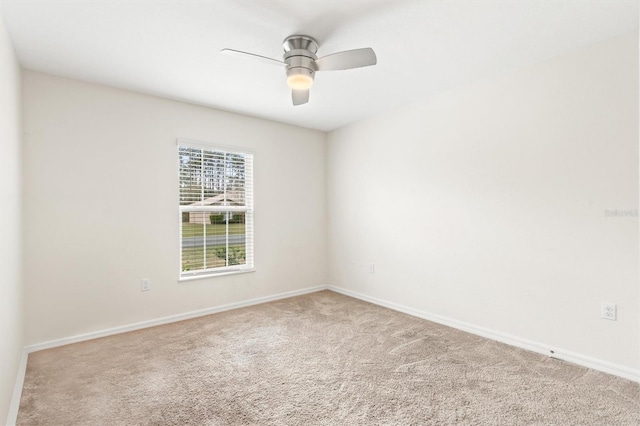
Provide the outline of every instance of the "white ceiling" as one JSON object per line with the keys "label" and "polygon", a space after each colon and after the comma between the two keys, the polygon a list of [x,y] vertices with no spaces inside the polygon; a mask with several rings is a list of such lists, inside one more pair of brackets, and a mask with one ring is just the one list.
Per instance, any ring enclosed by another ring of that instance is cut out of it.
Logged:
{"label": "white ceiling", "polygon": [[[536,63],[569,50],[633,30],[638,28],[638,0],[187,0],[4,0],[2,4],[5,23],[21,64],[26,68],[185,101],[321,130],[328,131],[424,97],[511,69]],[[219,51],[226,47],[281,59],[283,39],[292,34],[307,34],[317,39],[320,45],[318,56],[359,47],[372,47],[378,55],[378,65],[354,70],[317,73],[308,104],[292,107],[283,69],[265,64],[220,55]]]}

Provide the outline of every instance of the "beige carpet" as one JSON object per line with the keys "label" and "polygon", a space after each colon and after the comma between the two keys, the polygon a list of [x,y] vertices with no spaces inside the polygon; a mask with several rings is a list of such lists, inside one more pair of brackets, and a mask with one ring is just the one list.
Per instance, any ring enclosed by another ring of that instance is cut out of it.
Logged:
{"label": "beige carpet", "polygon": [[640,419],[639,384],[515,348],[324,290],[312,294],[30,354],[17,424],[22,425],[446,425],[638,425]]}

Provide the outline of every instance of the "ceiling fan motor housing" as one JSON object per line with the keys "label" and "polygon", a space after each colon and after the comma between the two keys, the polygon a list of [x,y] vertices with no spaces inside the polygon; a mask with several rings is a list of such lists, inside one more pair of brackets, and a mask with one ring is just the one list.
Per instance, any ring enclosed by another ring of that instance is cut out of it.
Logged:
{"label": "ceiling fan motor housing", "polygon": [[286,71],[287,78],[296,75],[303,75],[307,76],[313,80],[317,69],[315,62],[317,58],[316,54],[318,47],[317,42],[312,37],[301,35],[295,35],[286,38],[283,43],[283,47],[285,52],[283,59],[287,66]]}

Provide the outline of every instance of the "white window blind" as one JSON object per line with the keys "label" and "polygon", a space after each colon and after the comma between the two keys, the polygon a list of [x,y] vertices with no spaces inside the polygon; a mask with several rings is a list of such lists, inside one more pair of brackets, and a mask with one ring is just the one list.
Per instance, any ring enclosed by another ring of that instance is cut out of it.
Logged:
{"label": "white window blind", "polygon": [[178,140],[180,237],[180,277],[184,278],[253,269],[253,154],[208,147],[200,146],[190,141]]}

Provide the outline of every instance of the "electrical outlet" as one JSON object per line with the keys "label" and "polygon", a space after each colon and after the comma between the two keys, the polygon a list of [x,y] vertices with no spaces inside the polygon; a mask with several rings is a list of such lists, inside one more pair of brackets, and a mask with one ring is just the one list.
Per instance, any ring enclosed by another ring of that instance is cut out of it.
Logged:
{"label": "electrical outlet", "polygon": [[613,303],[606,302],[602,302],[601,307],[601,318],[616,321],[617,319],[617,305]]}
{"label": "electrical outlet", "polygon": [[141,280],[141,291],[149,291],[151,290],[150,279],[146,278],[145,278]]}

